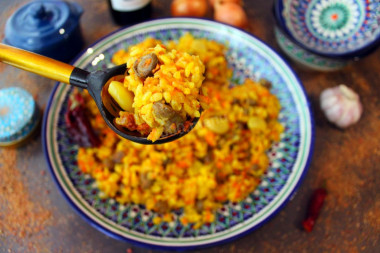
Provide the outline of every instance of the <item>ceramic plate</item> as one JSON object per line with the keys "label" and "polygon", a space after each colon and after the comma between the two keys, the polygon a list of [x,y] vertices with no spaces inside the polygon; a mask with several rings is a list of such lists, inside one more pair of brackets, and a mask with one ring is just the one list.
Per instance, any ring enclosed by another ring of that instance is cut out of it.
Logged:
{"label": "ceramic plate", "polygon": [[279,8],[280,18],[285,28],[298,44],[304,48],[318,54],[333,57],[344,57],[352,56],[359,57],[369,53],[380,44],[380,1],[376,0],[277,0],[275,8]]}
{"label": "ceramic plate", "polygon": [[[69,94],[73,91],[71,86],[58,83],[52,93],[44,115],[43,134],[43,143],[48,165],[57,184],[68,201],[86,220],[103,232],[112,237],[155,248],[188,249],[208,246],[225,242],[247,233],[258,227],[279,211],[295,191],[305,173],[310,160],[313,141],[313,125],[309,104],[302,86],[293,72],[283,60],[271,49],[253,36],[232,27],[211,21],[183,18],[173,18],[150,21],[117,31],[98,41],[79,56],[73,65],[92,71],[112,66],[111,57],[117,50],[128,47],[142,41],[149,36],[162,40],[177,39],[187,32],[198,38],[205,38],[229,45],[227,55],[230,66],[234,71],[232,79],[233,83],[242,83],[245,78],[265,78],[271,81],[273,86],[271,91],[278,97],[282,106],[280,121],[286,127],[280,142],[274,144],[268,154],[270,158],[270,167],[262,179],[258,188],[244,200],[238,203],[227,203],[217,211],[215,223],[207,224],[196,230],[177,221],[153,225],[152,218],[156,214],[139,205],[121,205],[111,199],[102,199],[93,179],[81,172],[78,168],[76,159],[78,147],[70,141],[64,120]],[[181,209],[175,215],[181,216]]]}
{"label": "ceramic plate", "polygon": [[341,69],[345,67],[349,64],[349,61],[342,60],[325,57],[315,54],[302,48],[296,44],[292,42],[280,28],[275,27],[274,31],[275,33],[276,40],[278,44],[281,49],[288,57],[301,66],[314,70],[319,71],[335,71]]}

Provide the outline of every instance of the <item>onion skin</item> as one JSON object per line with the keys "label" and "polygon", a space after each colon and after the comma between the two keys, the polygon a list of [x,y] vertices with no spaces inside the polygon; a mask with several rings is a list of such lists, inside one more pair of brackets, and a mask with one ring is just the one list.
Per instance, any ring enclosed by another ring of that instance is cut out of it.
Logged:
{"label": "onion skin", "polygon": [[171,5],[171,12],[172,16],[181,17],[181,16],[190,17],[203,17],[205,16],[207,12],[208,6],[207,0],[174,0]]}
{"label": "onion skin", "polygon": [[243,1],[241,0],[209,0],[210,5],[213,7],[219,2],[224,2],[222,3],[231,2],[241,5],[243,4]]}
{"label": "onion skin", "polygon": [[241,5],[238,4],[233,2],[228,2],[218,1],[214,6],[215,10],[214,11],[214,20],[234,26],[240,28],[247,28],[248,24],[248,19],[246,14]]}

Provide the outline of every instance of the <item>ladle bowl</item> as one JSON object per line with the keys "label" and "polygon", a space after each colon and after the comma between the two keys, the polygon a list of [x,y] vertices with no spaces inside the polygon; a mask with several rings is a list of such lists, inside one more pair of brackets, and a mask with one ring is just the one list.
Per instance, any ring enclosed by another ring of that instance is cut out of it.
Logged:
{"label": "ladle bowl", "polygon": [[0,61],[2,62],[47,78],[88,90],[90,95],[94,100],[102,116],[109,127],[120,136],[131,141],[143,144],[160,144],[173,141],[187,134],[195,125],[200,118],[193,118],[191,127],[185,130],[181,129],[175,133],[167,136],[163,136],[154,142],[141,135],[136,131],[131,131],[121,126],[115,125],[115,119],[121,109],[118,106],[109,95],[107,87],[112,78],[118,76],[126,74],[127,70],[126,64],[119,65],[105,70],[97,70],[92,73],[74,66],[61,62],[45,56],[40,55],[24,50],[0,43]]}

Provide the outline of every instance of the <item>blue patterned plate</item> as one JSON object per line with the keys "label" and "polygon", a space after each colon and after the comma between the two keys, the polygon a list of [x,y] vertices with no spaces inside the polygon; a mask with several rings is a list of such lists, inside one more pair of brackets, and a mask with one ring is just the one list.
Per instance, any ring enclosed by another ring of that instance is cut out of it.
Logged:
{"label": "blue patterned plate", "polygon": [[276,0],[275,6],[280,24],[299,45],[306,49],[318,54],[331,57],[339,57],[346,58],[361,57],[367,54],[380,45],[380,0]]}
{"label": "blue patterned plate", "polygon": [[349,64],[349,61],[345,60],[337,59],[330,58],[321,56],[308,51],[300,47],[291,40],[285,34],[280,28],[276,27],[274,29],[276,40],[279,46],[284,53],[292,60],[297,63],[301,66],[305,68],[320,71],[335,71],[343,68]]}
{"label": "blue patterned plate", "polygon": [[[310,159],[313,142],[313,124],[308,102],[301,84],[287,64],[271,49],[253,36],[232,27],[211,21],[185,18],[157,20],[143,23],[120,30],[98,41],[76,60],[75,65],[90,71],[111,66],[111,56],[118,50],[135,44],[150,36],[166,41],[170,39],[177,39],[189,31],[193,36],[215,40],[229,45],[227,55],[230,66],[234,69],[233,82],[242,82],[246,77],[258,79],[265,78],[273,82],[272,92],[278,96],[282,106],[280,120],[285,127],[280,143],[275,143],[269,152],[270,168],[263,178],[258,188],[244,200],[238,203],[227,203],[216,212],[216,222],[204,225],[196,230],[177,221],[155,225],[152,221],[156,214],[139,205],[120,205],[112,199],[103,199],[93,180],[78,169],[76,158],[78,146],[70,142],[64,119],[68,97],[73,88],[67,85],[57,84],[52,94],[44,115],[43,134],[43,143],[47,161],[53,176],[63,194],[73,207],[90,223],[110,236],[142,245],[158,248],[187,249],[208,246],[227,241],[247,233],[260,226],[279,210],[291,196],[305,174]],[[174,213],[179,218],[181,210]]]}

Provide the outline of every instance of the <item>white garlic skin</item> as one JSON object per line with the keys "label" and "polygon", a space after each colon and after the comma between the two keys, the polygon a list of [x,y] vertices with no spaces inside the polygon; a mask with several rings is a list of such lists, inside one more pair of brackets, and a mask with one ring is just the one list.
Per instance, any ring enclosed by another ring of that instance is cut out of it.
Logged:
{"label": "white garlic skin", "polygon": [[345,128],[351,125],[356,123],[360,118],[362,113],[362,105],[359,97],[353,90],[342,84],[336,87],[326,89],[321,93],[320,98],[320,106],[328,120],[336,125],[341,128]]}

